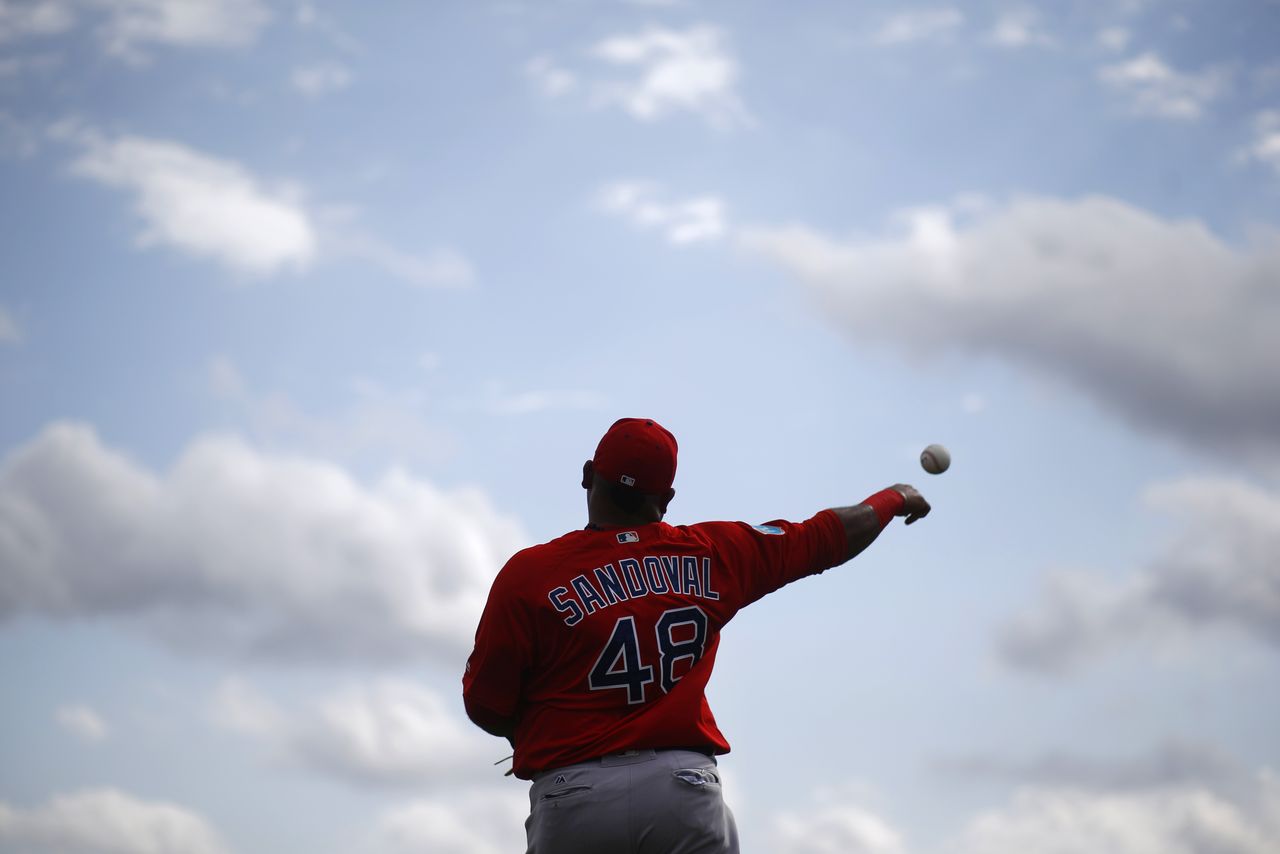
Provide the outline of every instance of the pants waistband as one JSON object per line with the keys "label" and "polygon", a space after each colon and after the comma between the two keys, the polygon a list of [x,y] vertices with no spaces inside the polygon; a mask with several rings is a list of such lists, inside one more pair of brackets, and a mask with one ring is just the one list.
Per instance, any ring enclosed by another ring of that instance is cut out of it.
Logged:
{"label": "pants waistband", "polygon": [[604,764],[618,764],[610,761],[621,758],[628,759],[634,759],[638,757],[644,759],[653,759],[658,753],[675,752],[693,752],[711,758],[715,756],[714,752],[709,748],[689,747],[670,747],[670,748],[636,749],[614,752],[590,761],[598,761]]}
{"label": "pants waistband", "polygon": [[[607,767],[630,765],[651,761],[657,758],[659,754],[671,752],[691,752],[714,760],[714,753],[708,748],[648,748],[646,749],[634,749],[614,752],[572,764],[576,765],[595,765]],[[533,779],[536,781],[551,773],[562,770],[557,768],[548,770],[535,775]]]}
{"label": "pants waistband", "polygon": [[599,764],[606,767],[613,766],[636,764],[652,760],[656,758],[659,751],[655,749],[638,749],[611,753],[593,760],[588,760],[593,764]]}

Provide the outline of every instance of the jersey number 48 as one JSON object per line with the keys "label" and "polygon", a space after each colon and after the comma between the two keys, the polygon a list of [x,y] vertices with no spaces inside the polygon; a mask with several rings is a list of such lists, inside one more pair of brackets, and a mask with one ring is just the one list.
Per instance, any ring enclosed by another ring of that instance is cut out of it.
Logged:
{"label": "jersey number 48", "polygon": [[[609,638],[589,675],[589,688],[593,690],[626,689],[629,705],[644,703],[646,686],[655,681],[654,667],[641,661],[635,616],[626,616],[618,619]],[[661,688],[664,693],[671,691],[682,677],[674,674],[678,663],[688,660],[690,669],[700,660],[705,650],[708,630],[708,617],[698,606],[666,610],[654,625],[659,653],[658,669]],[[685,626],[692,626],[692,636],[688,631]],[[676,641],[677,633],[682,639]]]}

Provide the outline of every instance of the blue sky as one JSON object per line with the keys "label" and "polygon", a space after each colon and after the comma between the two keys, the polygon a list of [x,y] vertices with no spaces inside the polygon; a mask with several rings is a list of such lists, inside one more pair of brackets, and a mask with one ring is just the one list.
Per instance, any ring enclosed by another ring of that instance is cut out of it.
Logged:
{"label": "blue sky", "polygon": [[[682,454],[669,521],[800,519],[901,481],[916,483],[936,508],[920,525],[892,528],[858,560],[761,600],[726,627],[710,701],[735,750],[721,762],[747,849],[792,854],[1269,852],[1280,846],[1280,592],[1280,4],[1189,0],[1046,3],[462,2],[379,4],[201,0],[0,0],[0,675],[0,852],[492,852],[521,850],[525,787],[493,765],[505,749],[462,716],[459,675],[490,580],[510,553],[585,522],[579,467],[617,416],[654,416],[677,434]],[[916,457],[932,441],[952,449],[953,469],[930,477]]]}

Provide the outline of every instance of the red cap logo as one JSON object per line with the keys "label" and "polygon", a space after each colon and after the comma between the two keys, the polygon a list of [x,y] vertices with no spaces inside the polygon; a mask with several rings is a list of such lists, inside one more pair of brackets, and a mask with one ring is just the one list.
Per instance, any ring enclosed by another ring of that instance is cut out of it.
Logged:
{"label": "red cap logo", "polygon": [[677,457],[677,442],[672,434],[652,419],[624,418],[615,422],[603,436],[596,450],[593,462],[594,469],[606,480],[632,487],[645,494],[660,495],[670,488],[674,480]]}

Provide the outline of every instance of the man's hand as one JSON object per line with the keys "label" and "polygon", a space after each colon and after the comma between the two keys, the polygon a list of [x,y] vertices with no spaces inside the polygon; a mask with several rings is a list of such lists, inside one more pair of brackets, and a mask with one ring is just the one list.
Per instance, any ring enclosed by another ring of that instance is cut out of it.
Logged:
{"label": "man's hand", "polygon": [[895,484],[891,488],[903,496],[904,504],[895,515],[907,517],[904,523],[910,525],[915,521],[928,515],[931,509],[930,505],[919,492],[913,486],[905,484]]}

